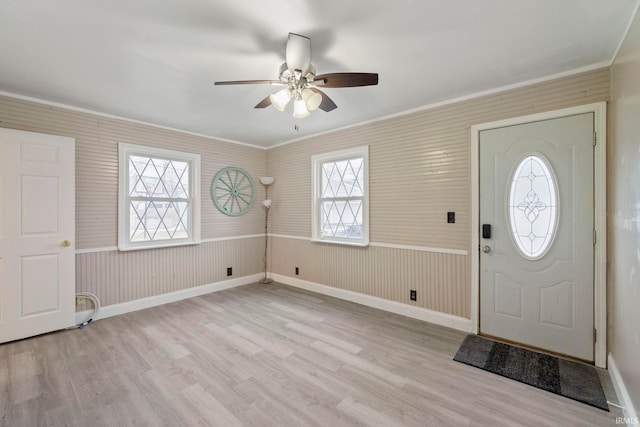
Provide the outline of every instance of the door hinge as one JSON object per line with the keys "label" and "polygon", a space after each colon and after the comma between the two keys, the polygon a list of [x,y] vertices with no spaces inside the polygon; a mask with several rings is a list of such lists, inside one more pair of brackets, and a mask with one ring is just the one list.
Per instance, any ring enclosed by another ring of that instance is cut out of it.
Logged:
{"label": "door hinge", "polygon": [[596,245],[597,243],[597,234],[595,228],[593,231],[593,245]]}
{"label": "door hinge", "polygon": [[593,146],[596,146],[597,144],[597,134],[594,130],[593,135]]}
{"label": "door hinge", "polygon": [[593,342],[596,343],[597,341],[597,330],[595,327],[593,330]]}

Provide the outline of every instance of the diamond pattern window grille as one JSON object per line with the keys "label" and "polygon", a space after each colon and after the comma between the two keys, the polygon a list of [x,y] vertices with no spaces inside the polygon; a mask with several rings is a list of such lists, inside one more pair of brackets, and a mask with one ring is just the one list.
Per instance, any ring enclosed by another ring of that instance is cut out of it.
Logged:
{"label": "diamond pattern window grille", "polygon": [[321,176],[321,233],[323,237],[332,237],[358,239],[362,239],[363,219],[362,209],[364,190],[364,157],[322,163]]}
{"label": "diamond pattern window grille", "polygon": [[182,239],[189,238],[191,197],[190,190],[190,166],[189,162],[134,155],[130,155],[128,165],[129,187],[128,191],[129,201],[129,237],[131,242],[137,242]]}

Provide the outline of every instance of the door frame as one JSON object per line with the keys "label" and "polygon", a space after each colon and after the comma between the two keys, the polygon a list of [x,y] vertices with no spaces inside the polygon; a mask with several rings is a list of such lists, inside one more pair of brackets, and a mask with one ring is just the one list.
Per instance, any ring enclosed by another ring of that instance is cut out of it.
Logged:
{"label": "door frame", "polygon": [[607,249],[606,206],[606,102],[600,102],[573,107],[479,124],[471,125],[471,216],[471,245],[470,250],[471,258],[471,333],[479,334],[480,292],[479,210],[479,185],[480,181],[479,170],[479,144],[481,131],[587,113],[594,113],[595,148],[594,153],[594,226],[596,243],[594,247],[594,327],[597,332],[594,350],[594,361],[596,366],[606,368],[607,359],[606,355],[607,343],[606,270]]}

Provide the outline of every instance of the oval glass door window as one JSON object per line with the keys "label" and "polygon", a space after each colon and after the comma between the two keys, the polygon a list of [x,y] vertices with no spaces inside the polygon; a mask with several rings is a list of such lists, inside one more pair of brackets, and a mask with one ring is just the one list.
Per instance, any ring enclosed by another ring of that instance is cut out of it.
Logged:
{"label": "oval glass door window", "polygon": [[512,177],[508,201],[509,224],[514,242],[519,251],[526,259],[533,260],[541,258],[550,248],[556,233],[558,217],[558,194],[556,181],[552,168],[545,158],[537,154],[531,154],[523,158],[516,168]]}

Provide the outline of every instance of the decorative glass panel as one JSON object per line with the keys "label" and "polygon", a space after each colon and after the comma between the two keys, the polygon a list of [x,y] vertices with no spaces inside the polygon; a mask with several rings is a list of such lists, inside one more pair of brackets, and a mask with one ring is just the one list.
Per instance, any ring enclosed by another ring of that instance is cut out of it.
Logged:
{"label": "decorative glass panel", "polygon": [[189,205],[189,162],[134,155],[129,155],[129,195],[130,199],[129,216],[129,238],[131,242],[184,239],[189,237],[189,217],[188,213]]}
{"label": "decorative glass panel", "polygon": [[557,213],[558,201],[556,181],[550,165],[541,155],[529,155],[522,160],[517,167],[512,177],[508,202],[509,219],[512,236],[517,248],[524,257],[531,260],[541,258],[549,249],[555,236],[558,217]]}
{"label": "decorative glass panel", "polygon": [[327,237],[361,239],[363,235],[362,230],[363,225],[362,202],[364,191],[364,174],[363,170],[364,164],[364,159],[360,157],[351,159],[322,163],[321,178],[321,235]]}
{"label": "decorative glass panel", "polygon": [[133,200],[130,203],[130,241],[135,242],[188,238],[188,213],[189,202],[165,201],[161,202]]}
{"label": "decorative glass panel", "polygon": [[322,186],[321,197],[325,198],[348,197],[363,197],[363,158],[352,159],[334,162],[327,162],[322,164]]}
{"label": "decorative glass panel", "polygon": [[361,208],[362,204],[362,200],[350,200],[346,201],[322,201],[322,218],[321,231],[323,236],[350,238],[362,239],[362,225],[363,221]]}
{"label": "decorative glass panel", "polygon": [[133,155],[129,157],[129,196],[148,197],[189,198],[189,162],[152,158]]}

